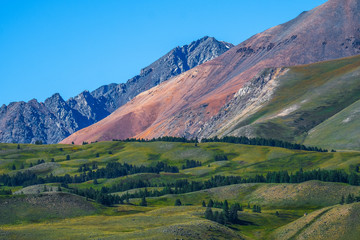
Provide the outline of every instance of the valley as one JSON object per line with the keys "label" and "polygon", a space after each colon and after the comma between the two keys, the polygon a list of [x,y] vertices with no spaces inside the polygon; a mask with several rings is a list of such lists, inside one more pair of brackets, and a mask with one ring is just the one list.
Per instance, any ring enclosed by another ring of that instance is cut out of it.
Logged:
{"label": "valley", "polygon": [[[356,215],[359,208],[359,203],[340,205],[341,197],[360,196],[360,181],[352,185],[343,183],[313,180],[296,183],[247,182],[241,183],[220,183],[219,187],[207,187],[201,190],[195,189],[182,193],[171,187],[173,193],[160,192],[178,181],[198,182],[209,181],[217,176],[240,177],[248,179],[261,175],[268,179],[267,174],[271,172],[286,171],[293,175],[301,169],[306,173],[313,170],[340,170],[347,174],[355,173],[360,163],[360,152],[315,152],[264,146],[257,146],[217,142],[199,143],[153,141],[155,142],[125,141],[114,141],[80,145],[54,145],[0,144],[1,174],[14,176],[20,172],[28,171],[43,179],[50,175],[60,177],[67,174],[74,179],[84,173],[94,172],[110,163],[117,163],[148,167],[155,166],[160,162],[177,168],[173,173],[168,170],[157,173],[146,172],[140,173],[130,173],[120,177],[99,178],[95,180],[79,180],[65,184],[50,182],[32,184],[24,182],[25,186],[0,183],[0,190],[12,191],[13,195],[0,197],[0,205],[1,219],[0,236],[7,239],[87,239],[91,238],[112,239],[160,239],[179,238],[186,239],[203,238],[226,239],[287,239],[291,235],[297,240],[309,233],[304,228],[304,221],[309,229],[314,226],[324,227],[319,219],[344,211],[348,213],[338,217],[346,221]],[[227,201],[231,204],[240,203],[244,210],[238,212],[239,223],[220,224],[203,218],[206,207],[201,206],[203,201],[207,204],[211,200],[216,201]],[[118,204],[102,205],[101,200],[77,195],[73,189],[84,190],[91,188],[113,196],[122,197],[122,203]],[[255,213],[252,209],[253,205],[261,206],[261,213]],[[149,185],[145,188],[131,183],[140,181]],[[198,166],[187,168],[186,163],[190,164],[191,160],[197,162]],[[346,225],[345,227],[356,233],[356,226]],[[146,206],[143,207],[141,195],[146,195]],[[125,190],[120,192],[115,189],[121,183]],[[148,195],[157,190],[161,194],[157,197]],[[178,198],[183,206],[173,206]],[[339,225],[328,230],[335,231]],[[226,161],[218,156],[226,156]],[[326,210],[321,216],[316,216]]]}

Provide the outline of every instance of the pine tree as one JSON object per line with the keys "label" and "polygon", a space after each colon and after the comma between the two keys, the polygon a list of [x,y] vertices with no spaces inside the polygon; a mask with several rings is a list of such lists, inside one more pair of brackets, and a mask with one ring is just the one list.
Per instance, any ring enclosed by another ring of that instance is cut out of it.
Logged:
{"label": "pine tree", "polygon": [[226,222],[225,216],[224,212],[220,212],[222,213],[219,213],[216,221],[220,224],[225,224]]}
{"label": "pine tree", "polygon": [[67,155],[66,158],[66,160],[70,160],[70,155]]}
{"label": "pine tree", "polygon": [[125,198],[126,202],[129,203],[130,202],[130,198],[128,193],[127,191]]}
{"label": "pine tree", "polygon": [[252,209],[252,212],[257,212],[257,206],[255,204]]}
{"label": "pine tree", "polygon": [[229,220],[230,216],[229,218],[229,206],[227,200],[225,200],[222,207],[224,215],[225,221],[225,222]]}
{"label": "pine tree", "polygon": [[12,166],[12,170],[16,170],[16,167],[14,163]]}
{"label": "pine tree", "polygon": [[260,213],[261,213],[261,207],[259,206],[257,206],[257,212]]}
{"label": "pine tree", "polygon": [[18,143],[17,148],[18,149],[20,149],[20,145]]}
{"label": "pine tree", "polygon": [[214,220],[214,216],[211,208],[209,207],[207,207],[205,211],[205,218],[209,220]]}
{"label": "pine tree", "polygon": [[202,207],[206,207],[206,205],[205,201],[202,201]]}
{"label": "pine tree", "polygon": [[231,206],[229,212],[229,221],[232,223],[236,223],[238,220],[238,213],[237,215],[238,210],[238,206],[235,204]]}
{"label": "pine tree", "polygon": [[345,199],[343,194],[340,202],[341,206],[342,205],[345,203]]}
{"label": "pine tree", "polygon": [[350,204],[354,202],[355,202],[355,198],[352,194],[348,194],[348,195],[346,199],[346,204]]}
{"label": "pine tree", "polygon": [[219,212],[217,211],[215,211],[213,215],[213,219],[211,220],[216,221],[217,221],[217,220],[219,216]]}
{"label": "pine tree", "polygon": [[181,206],[182,204],[180,199],[176,199],[175,204],[175,206]]}
{"label": "pine tree", "polygon": [[210,199],[207,207],[211,207],[209,208],[213,207],[214,203],[212,199]]}
{"label": "pine tree", "polygon": [[144,197],[143,195],[142,200],[140,204],[140,206],[147,206],[147,202],[145,196]]}

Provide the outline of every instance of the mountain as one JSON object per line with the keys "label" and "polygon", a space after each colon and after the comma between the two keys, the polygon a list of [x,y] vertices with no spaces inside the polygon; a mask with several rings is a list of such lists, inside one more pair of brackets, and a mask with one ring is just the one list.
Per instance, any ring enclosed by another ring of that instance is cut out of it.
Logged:
{"label": "mountain", "polygon": [[[324,4],[310,11],[302,13],[295,19],[265,31],[254,36],[215,59],[192,69],[172,79],[138,95],[128,103],[124,105],[103,120],[89,127],[75,133],[66,139],[62,143],[109,140],[114,139],[122,139],[130,137],[145,138],[152,138],[166,135],[192,137],[207,137],[217,134],[219,125],[223,126],[228,123],[234,126],[247,123],[241,122],[241,118],[250,115],[243,111],[232,112],[231,108],[227,109],[226,106],[237,99],[241,94],[252,91],[247,97],[259,96],[256,103],[250,114],[253,114],[271,99],[277,98],[272,94],[277,85],[276,81],[264,84],[271,79],[275,79],[287,73],[287,69],[283,67],[300,65],[341,58],[360,54],[360,4],[358,0],[330,0]],[[229,118],[220,118],[227,111],[234,115]],[[270,137],[283,139],[275,130]],[[314,127],[313,124],[303,128],[302,134]],[[326,119],[319,119],[315,124],[319,124]],[[244,102],[238,102],[237,106],[241,108]],[[327,117],[338,112],[333,110]],[[221,119],[217,125],[215,119]],[[310,118],[308,114],[301,117]],[[267,88],[261,87],[265,84]]]}
{"label": "mountain", "polygon": [[205,37],[187,45],[175,48],[149,66],[141,70],[140,75],[136,76],[125,83],[105,85],[92,92],[85,91],[74,97],[66,101],[58,94],[55,94],[41,103],[34,99],[28,102],[14,102],[0,107],[0,142],[13,143],[34,143],[37,139],[45,143],[57,143],[74,132],[99,121],[124,104],[141,92],[149,89],[177,75],[205,62],[215,58],[230,49],[234,45],[222,41],[218,41],[214,38],[210,37]]}
{"label": "mountain", "polygon": [[312,64],[286,68],[270,68],[265,70],[242,88],[230,102],[226,104],[217,116],[212,118],[202,132],[207,137],[232,135],[239,136],[274,138],[311,145],[324,147],[328,149],[353,149],[360,150],[359,133],[359,121],[355,118],[359,115],[360,89],[360,55],[357,56]]}
{"label": "mountain", "polygon": [[97,89],[91,93],[95,98],[105,101],[106,110],[112,112],[126,103],[140,93],[160,84],[165,81],[219,56],[234,46],[232,44],[225,42],[216,40],[215,38],[206,36],[187,45],[175,48],[159,59],[147,67],[141,70],[140,74],[127,81],[126,83],[105,85]]}

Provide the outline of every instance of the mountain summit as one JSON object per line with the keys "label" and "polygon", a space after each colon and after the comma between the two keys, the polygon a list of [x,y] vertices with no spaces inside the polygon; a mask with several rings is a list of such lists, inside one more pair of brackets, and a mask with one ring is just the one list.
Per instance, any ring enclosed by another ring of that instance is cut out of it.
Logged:
{"label": "mountain summit", "polygon": [[[121,107],[108,117],[101,121],[72,135],[61,143],[105,140],[122,139],[130,137],[149,138],[157,137],[166,135],[192,137],[199,137],[206,136],[204,129],[209,127],[209,121],[218,115],[223,107],[236,96],[239,91],[260,72],[267,68],[299,65],[312,63],[360,54],[360,4],[358,0],[331,0],[310,11],[302,13],[295,19],[265,31],[254,36],[215,59],[175,77],[168,81],[140,94],[127,104]],[[281,70],[276,74],[282,74]]]}
{"label": "mountain summit", "polygon": [[165,81],[203,63],[213,59],[230,49],[233,45],[225,42],[219,41],[212,37],[204,37],[187,45],[175,48],[149,66],[141,70],[140,74],[127,81],[126,83],[105,85],[92,92],[85,91],[65,102],[60,95],[56,94],[40,103],[34,99],[29,102],[16,102],[12,103],[7,106],[3,105],[0,109],[0,142],[13,143],[33,143],[38,140],[44,143],[57,143],[74,132],[99,121],[107,116],[119,107],[126,103],[141,92],[149,89]]}

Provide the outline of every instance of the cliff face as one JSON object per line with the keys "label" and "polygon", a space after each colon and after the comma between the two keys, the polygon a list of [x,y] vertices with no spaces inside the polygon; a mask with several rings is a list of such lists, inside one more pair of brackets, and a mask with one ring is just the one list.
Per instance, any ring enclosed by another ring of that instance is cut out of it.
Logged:
{"label": "cliff face", "polygon": [[234,45],[224,42],[222,42],[210,37],[205,37],[187,45],[173,49],[167,54],[149,66],[141,70],[140,75],[136,76],[123,84],[110,84],[101,87],[92,92],[85,91],[65,102],[59,94],[55,94],[41,103],[34,99],[28,102],[16,102],[12,103],[7,106],[3,105],[0,109],[0,142],[33,143],[37,140],[41,140],[45,143],[57,143],[76,131],[95,123],[99,121],[124,104],[141,92],[149,89],[177,75],[218,56],[230,49]]}
{"label": "cliff face", "polygon": [[96,124],[77,132],[63,141],[63,143],[89,141],[120,139],[130,137],[151,138],[166,135],[193,137],[206,135],[213,131],[206,126],[212,118],[217,116],[226,103],[232,100],[237,92],[241,89],[260,72],[267,68],[284,67],[312,63],[360,54],[360,4],[358,0],[331,0],[326,3],[308,12],[303,13],[293,20],[258,34],[228,51],[216,59],[203,64],[160,85],[140,94],[127,104],[121,107],[108,117]]}

